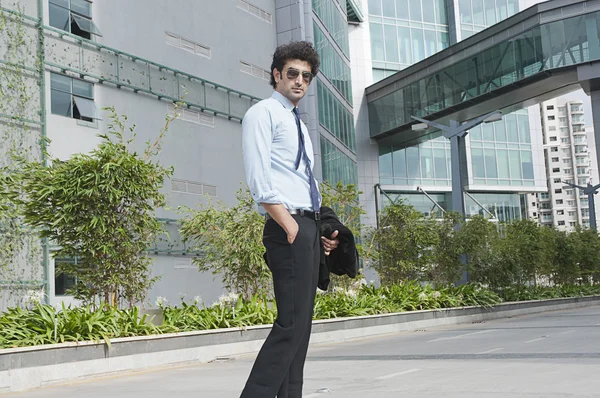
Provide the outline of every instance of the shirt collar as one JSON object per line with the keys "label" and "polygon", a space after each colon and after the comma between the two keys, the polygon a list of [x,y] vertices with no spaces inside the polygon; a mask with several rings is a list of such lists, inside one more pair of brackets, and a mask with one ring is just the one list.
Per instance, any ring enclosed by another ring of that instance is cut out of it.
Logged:
{"label": "shirt collar", "polygon": [[278,100],[287,110],[292,111],[295,107],[293,103],[287,98],[277,91],[273,91],[272,98],[274,98]]}

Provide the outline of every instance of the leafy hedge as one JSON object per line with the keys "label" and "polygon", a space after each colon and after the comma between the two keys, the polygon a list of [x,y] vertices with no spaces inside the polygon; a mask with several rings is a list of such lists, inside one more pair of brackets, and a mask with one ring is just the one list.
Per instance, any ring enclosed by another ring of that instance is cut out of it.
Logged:
{"label": "leafy hedge", "polygon": [[[90,306],[78,308],[63,307],[60,311],[49,305],[36,304],[30,309],[13,308],[0,317],[0,348],[18,347],[74,341],[93,341],[121,337],[247,326],[273,323],[276,317],[274,302],[255,296],[245,301],[242,297],[230,297],[229,300],[207,307],[183,302],[181,306],[163,307],[163,323],[159,326],[152,325],[147,316],[140,316],[138,308],[122,310],[106,307],[93,310]],[[387,287],[364,286],[357,291],[343,290],[318,295],[315,304],[314,319],[318,319],[379,314],[407,311],[477,305],[491,306],[500,302],[500,297],[491,291],[475,285],[442,288],[438,290],[414,282]]]}
{"label": "leafy hedge", "polygon": [[[247,326],[273,323],[276,317],[274,302],[255,296],[245,301],[241,295],[228,297],[220,302],[209,307],[182,302],[181,306],[163,307],[164,322],[159,326],[153,325],[146,315],[140,317],[139,308],[122,310],[106,307],[95,309],[88,307],[72,308],[63,306],[59,312],[52,306],[36,304],[30,309],[13,308],[0,316],[0,348],[20,347],[65,342],[108,340],[112,338]],[[600,295],[600,286],[578,286],[517,288],[505,289],[499,294],[475,284],[452,287],[435,288],[429,285],[423,286],[416,282],[409,282],[388,287],[363,286],[357,290],[341,290],[317,295],[314,310],[314,319],[324,319],[381,314],[408,311],[471,306],[491,307],[503,301],[512,301],[594,295]]]}
{"label": "leafy hedge", "polygon": [[579,297],[595,295],[600,295],[600,285],[584,285],[580,286],[576,285],[564,285],[566,286],[546,287],[542,287],[534,286],[526,288],[522,287],[506,288],[499,292],[504,301],[520,301],[546,299],[558,298]]}

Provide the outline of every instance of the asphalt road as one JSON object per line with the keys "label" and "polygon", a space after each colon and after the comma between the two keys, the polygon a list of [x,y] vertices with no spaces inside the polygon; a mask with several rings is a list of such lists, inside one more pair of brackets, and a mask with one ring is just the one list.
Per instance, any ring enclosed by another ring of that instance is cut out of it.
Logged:
{"label": "asphalt road", "polygon": [[[305,370],[304,397],[383,398],[402,397],[429,398],[600,397],[600,305],[576,310],[558,311],[486,322],[412,331],[382,337],[356,340],[337,344],[311,346]],[[57,386],[16,394],[5,394],[8,397],[55,398],[205,398],[238,398],[255,356],[247,355],[207,364],[195,365],[93,380],[69,385]]]}

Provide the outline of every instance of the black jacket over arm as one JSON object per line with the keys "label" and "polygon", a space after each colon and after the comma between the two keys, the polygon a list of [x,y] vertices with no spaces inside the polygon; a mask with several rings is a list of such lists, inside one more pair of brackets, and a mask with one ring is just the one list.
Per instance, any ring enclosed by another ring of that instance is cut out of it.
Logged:
{"label": "black jacket over arm", "polygon": [[318,287],[322,290],[327,290],[330,281],[329,272],[338,275],[346,275],[352,278],[357,277],[359,261],[354,236],[351,230],[341,223],[335,213],[331,208],[323,206],[320,210],[321,216],[321,235],[329,239],[333,232],[337,230],[339,243],[338,247],[329,254],[329,256],[325,256],[324,249],[321,244],[321,258]]}

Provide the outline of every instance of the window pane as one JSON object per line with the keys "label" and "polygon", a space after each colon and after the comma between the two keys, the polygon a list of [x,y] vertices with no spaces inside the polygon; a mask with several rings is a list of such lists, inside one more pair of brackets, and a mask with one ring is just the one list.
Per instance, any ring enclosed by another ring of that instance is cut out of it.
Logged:
{"label": "window pane", "polygon": [[380,176],[381,178],[392,177],[392,153],[390,152],[390,148],[384,147],[380,147],[379,150],[380,155],[379,156],[379,164]]}
{"label": "window pane", "polygon": [[472,23],[472,15],[471,4],[471,0],[459,0],[459,5],[460,17],[461,23]]}
{"label": "window pane", "polygon": [[483,0],[472,0],[473,14],[473,23],[479,25],[485,25]]}
{"label": "window pane", "polygon": [[410,14],[410,19],[414,21],[422,21],[421,2],[421,0],[409,0]]}
{"label": "window pane", "polygon": [[376,61],[385,61],[384,43],[383,26],[377,23],[371,23],[370,26],[371,41],[372,53],[372,59]]}
{"label": "window pane", "polygon": [[411,38],[410,37],[410,28],[406,27],[402,27],[398,26],[397,28],[398,32],[398,41],[400,49],[400,53],[399,62],[403,64],[412,64]]}
{"label": "window pane", "polygon": [[447,25],[448,24],[446,11],[446,4],[445,0],[436,0],[436,23],[439,24]]}
{"label": "window pane", "polygon": [[513,114],[510,114],[505,117],[506,121],[507,133],[508,142],[519,142],[518,130],[517,121],[517,116]]}
{"label": "window pane", "polygon": [[54,114],[64,116],[71,117],[71,108],[72,98],[71,94],[51,89],[51,113]]}
{"label": "window pane", "polygon": [[485,178],[485,170],[483,154],[483,149],[472,149],[472,164],[473,174],[475,178]]}
{"label": "window pane", "polygon": [[383,10],[383,16],[385,17],[396,18],[395,7],[395,0],[382,0]]}
{"label": "window pane", "polygon": [[508,16],[511,16],[515,14],[519,11],[519,0],[508,0],[507,5],[508,3]]}
{"label": "window pane", "polygon": [[99,30],[93,22],[89,19],[81,17],[76,15],[72,15],[73,19],[77,25],[81,30],[98,36],[102,36],[102,35]]}
{"label": "window pane", "polygon": [[405,178],[407,177],[406,162],[406,150],[397,150],[393,152],[393,167],[394,177]]}
{"label": "window pane", "polygon": [[496,163],[495,150],[491,149],[485,149],[485,158],[486,174],[488,178],[498,178],[498,173]]}
{"label": "window pane", "polygon": [[69,12],[67,9],[57,6],[53,4],[49,4],[49,20],[50,26],[69,32],[70,21]]}
{"label": "window pane", "polygon": [[57,5],[67,9],[69,8],[69,0],[49,0],[49,3]]}
{"label": "window pane", "polygon": [[386,57],[386,61],[391,62],[399,62],[398,53],[398,47],[397,38],[396,27],[392,25],[384,25],[385,45]]}
{"label": "window pane", "polygon": [[410,147],[406,149],[407,166],[408,172],[408,178],[420,178],[419,163],[419,151],[418,147]]}
{"label": "window pane", "polygon": [[437,46],[438,41],[437,32],[428,30],[424,30],[424,37],[425,53],[425,57],[429,57],[429,56],[433,55],[441,49],[442,48],[438,49]]}
{"label": "window pane", "polygon": [[448,174],[446,158],[446,151],[443,149],[434,149],[434,156],[435,178],[448,178]]}
{"label": "window pane", "polygon": [[485,123],[481,124],[483,140],[486,141],[492,142],[495,140],[494,135],[494,128],[492,124],[490,123]]}
{"label": "window pane", "polygon": [[95,103],[91,100],[79,97],[73,96],[74,101],[78,111],[82,117],[92,119],[99,119],[97,109]]}
{"label": "window pane", "polygon": [[524,179],[534,179],[534,175],[532,159],[532,153],[528,151],[521,151],[522,164],[523,176]]}
{"label": "window pane", "polygon": [[431,23],[435,23],[435,9],[434,0],[422,0],[423,10],[424,10],[423,17],[423,21],[426,22]]}
{"label": "window pane", "polygon": [[520,151],[512,150],[514,151],[510,151],[509,155],[510,159],[510,167],[511,177],[513,180],[516,179],[522,179],[522,173],[520,155]]}
{"label": "window pane", "polygon": [[369,10],[369,14],[374,15],[382,15],[382,11],[381,0],[369,0],[368,4]]}
{"label": "window pane", "polygon": [[414,57],[414,62],[419,62],[425,58],[425,54],[423,36],[423,30],[419,29],[415,29],[411,29],[412,37],[412,42],[413,46],[412,46]]}
{"label": "window pane", "polygon": [[518,115],[519,130],[520,140],[521,143],[530,143],[531,141],[531,136],[529,122],[529,116],[527,115]]}
{"label": "window pane", "polygon": [[421,168],[421,172],[422,178],[434,178],[433,169],[433,153],[431,148],[420,148]]}
{"label": "window pane", "polygon": [[397,18],[406,20],[410,19],[409,9],[408,9],[407,5],[406,0],[396,0],[396,12]]}
{"label": "window pane", "polygon": [[501,178],[506,179],[510,178],[509,167],[509,162],[508,151],[499,149],[497,153],[498,177]]}
{"label": "window pane", "polygon": [[73,79],[73,94],[83,97],[87,98],[92,99],[94,98],[93,91],[93,85],[90,83],[77,79]]}
{"label": "window pane", "polygon": [[51,89],[63,91],[70,94],[72,91],[71,87],[72,81],[72,79],[68,77],[62,75],[51,73]]}
{"label": "window pane", "polygon": [[91,18],[91,3],[85,0],[71,0],[71,11],[85,16],[89,18]]}
{"label": "window pane", "polygon": [[486,26],[490,26],[494,24],[498,21],[496,17],[496,13],[495,0],[485,0],[485,6]]}
{"label": "window pane", "polygon": [[501,142],[506,142],[506,134],[505,121],[503,120],[496,123],[494,123],[496,137],[496,141]]}

